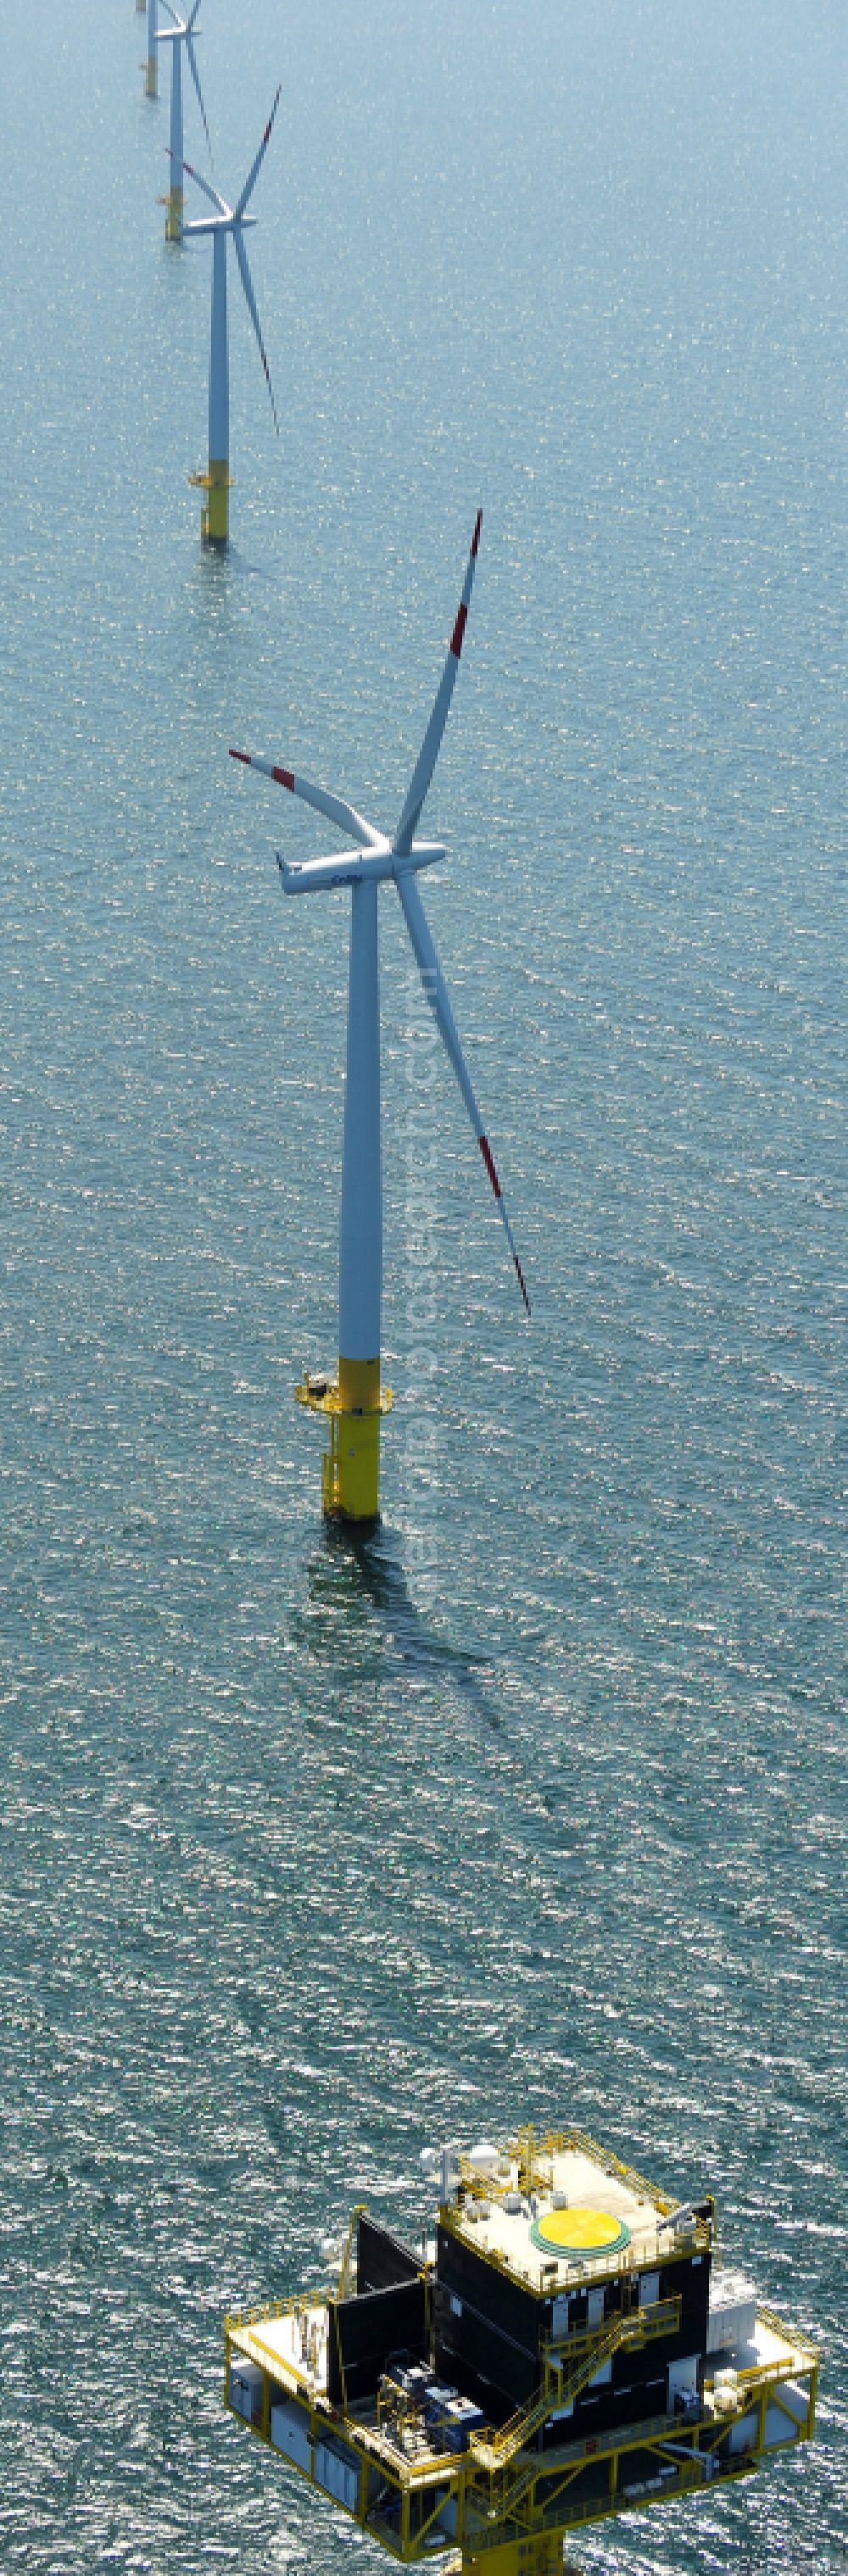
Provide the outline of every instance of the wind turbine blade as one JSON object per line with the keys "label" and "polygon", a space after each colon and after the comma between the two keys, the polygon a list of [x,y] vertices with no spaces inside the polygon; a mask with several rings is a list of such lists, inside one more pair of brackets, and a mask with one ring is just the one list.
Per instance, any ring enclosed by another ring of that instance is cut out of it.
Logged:
{"label": "wind turbine blade", "polygon": [[240,228],[236,228],[233,233],[233,241],[246,302],[254,330],[269,393],[276,431],[279,437],[279,424],[267,356],[265,351],[246,253]]}
{"label": "wind turbine blade", "polygon": [[170,4],[170,0],[159,0],[159,7],[164,8],[174,27],[182,31],[183,23],[176,12]]}
{"label": "wind turbine blade", "polygon": [[362,848],[386,848],[385,841],[350,804],[290,771],[257,756],[231,748],[229,756],[245,765],[252,766],[319,812]]}
{"label": "wind turbine blade", "polygon": [[261,143],[247,180],[235,208],[235,214],[237,219],[243,215],[254,187],[271,134],[281,91],[279,84],[273,104],[270,117],[266,126]]}
{"label": "wind turbine blade", "polygon": [[439,688],[402,813],[393,845],[398,855],[408,854],[433,773],[445,726],[456,679],[473,583],[483,511],[477,512],[463,591]]}
{"label": "wind turbine blade", "polygon": [[212,205],[230,222],[233,220],[233,210],[215,188],[187,162],[183,161],[181,167],[194,182]]}
{"label": "wind turbine blade", "polygon": [[201,4],[201,0],[194,0],[194,4],[190,11],[186,24],[186,30],[187,34],[191,34],[195,25]]}
{"label": "wind turbine blade", "polygon": [[502,1219],[527,1314],[531,1312],[530,1301],[498,1175],[463,1054],[435,945],[425,916],[416,878],[412,870],[395,871],[395,880],[425,992],[459,1085]]}
{"label": "wind turbine blade", "polygon": [[197,65],[194,47],[190,30],[191,21],[185,34],[186,50],[191,74],[198,100],[209,152],[212,157],[210,136]]}

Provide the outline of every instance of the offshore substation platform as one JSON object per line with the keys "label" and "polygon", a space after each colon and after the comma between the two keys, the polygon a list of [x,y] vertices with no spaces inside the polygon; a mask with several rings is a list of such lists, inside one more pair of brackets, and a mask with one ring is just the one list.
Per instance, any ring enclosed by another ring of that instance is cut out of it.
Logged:
{"label": "offshore substation platform", "polygon": [[416,2252],[356,2206],[336,2288],[225,2320],[227,2404],[266,2445],[396,2559],[412,2563],[447,2551],[464,2576],[561,2576],[564,2543],[581,2524],[714,2490],[807,2441],[813,2433],[818,2356],[814,2345],[760,2304],[744,2277],[720,2267],[714,2199],[680,2205],[577,2129],[539,2139],[530,2128],[505,2145],[444,2150],[436,2237]]}

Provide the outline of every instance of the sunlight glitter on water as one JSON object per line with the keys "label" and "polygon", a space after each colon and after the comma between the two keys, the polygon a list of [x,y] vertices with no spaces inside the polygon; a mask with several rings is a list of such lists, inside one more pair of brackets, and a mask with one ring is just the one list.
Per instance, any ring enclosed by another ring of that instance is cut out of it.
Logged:
{"label": "sunlight glitter on water", "polygon": [[[10,728],[2,1114],[7,1180],[4,1340],[4,2181],[0,2515],[3,2563],[32,2575],[337,2565],[334,2523],[231,2425],[220,2406],[223,2309],[321,2278],[320,2241],[361,2193],[410,2231],[426,2218],[421,2145],[531,2117],[578,2119],[677,2190],[716,2189],[726,2252],[824,2345],[817,2449],[730,2496],[580,2538],[586,2570],[836,2576],[845,2563],[845,2329],[838,2287],[845,2121],[842,1399],[845,899],[839,731],[841,392],[832,309],[843,196],[844,31],[828,9],[572,10],[425,11],[287,18],[257,0],[249,48],[208,18],[202,73],[221,177],[247,166],[281,69],[285,92],[258,203],[253,274],[283,416],[276,446],[253,344],[233,302],[234,549],[226,565],[202,560],[186,474],[204,455],[208,269],[160,239],[166,111],[142,101],[132,8],[66,17],[51,3],[8,34],[10,256],[4,281],[12,514],[1,652]],[[439,1506],[439,1597],[418,1599],[405,1315],[407,952],[388,902],[382,916],[387,1372],[396,1384],[379,1541],[353,1548],[320,1524],[318,1452],[289,1397],[304,1359],[333,1358],[346,951],[340,902],[307,924],[281,905],[273,851],[314,855],[312,819],[234,792],[226,743],[252,739],[394,816],[432,698],[475,508],[486,507],[478,586],[430,818],[450,848],[426,898],[534,1289],[528,1334],[448,1076],[437,1093],[439,1255],[432,1479]]]}

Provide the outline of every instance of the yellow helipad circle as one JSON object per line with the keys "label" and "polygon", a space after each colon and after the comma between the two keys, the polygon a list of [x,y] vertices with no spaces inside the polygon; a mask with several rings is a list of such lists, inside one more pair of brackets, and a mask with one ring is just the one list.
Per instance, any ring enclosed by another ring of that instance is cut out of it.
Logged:
{"label": "yellow helipad circle", "polygon": [[609,2250],[622,2242],[622,2226],[620,2221],[609,2213],[586,2207],[568,2207],[549,2211],[539,2218],[533,2232],[538,2246],[565,2255],[570,2253]]}

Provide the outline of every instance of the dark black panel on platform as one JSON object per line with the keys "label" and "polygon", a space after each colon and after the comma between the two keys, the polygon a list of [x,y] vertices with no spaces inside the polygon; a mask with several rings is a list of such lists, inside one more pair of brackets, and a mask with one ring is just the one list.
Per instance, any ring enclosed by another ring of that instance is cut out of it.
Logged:
{"label": "dark black panel on platform", "polygon": [[577,2401],[571,2427],[572,2438],[578,2439],[595,2434],[606,2434],[617,2427],[658,2418],[665,2418],[667,2411],[667,2380],[664,2372],[625,2390],[619,2390],[609,2384]]}
{"label": "dark black panel on platform", "polygon": [[548,2424],[540,2437],[540,2447],[545,2451],[597,2434],[604,2434],[620,2426],[622,2430],[640,2421],[667,2416],[667,2380],[664,2372],[635,2384],[617,2386],[610,2382],[593,2391],[588,2391],[576,2400],[573,2415]]}
{"label": "dark black panel on platform", "polygon": [[329,2304],[328,2359],[328,2394],[332,2405],[353,2404],[375,2394],[381,2374],[390,2362],[401,2357],[418,2361],[429,2358],[429,2335],[425,2283],[418,2279]]}
{"label": "dark black panel on platform", "polygon": [[436,2366],[440,2377],[457,2385],[463,2395],[471,2396],[491,2420],[499,2422],[529,2400],[538,2382],[539,2368],[537,2355],[521,2352],[498,2333],[487,2319],[478,2316],[466,2302],[458,2318],[440,2299],[434,2309]]}
{"label": "dark black panel on platform", "polygon": [[421,2271],[423,2258],[415,2255],[388,2231],[361,2213],[358,2222],[357,2247],[357,2294],[380,2290],[416,2279]]}
{"label": "dark black panel on platform", "polygon": [[539,2344],[548,2313],[544,2302],[441,2228],[438,2235],[437,2286],[434,2301],[436,2364],[439,2372],[480,2404],[489,2419],[498,2423],[531,2398],[539,2377]]}
{"label": "dark black panel on platform", "polygon": [[546,2303],[540,2297],[509,2278],[505,2272],[439,2226],[437,2240],[437,2275],[439,2282],[459,2297],[467,2297],[479,2314],[489,2318],[500,2333],[509,2335],[523,2349],[537,2353],[541,2334],[547,2315]]}
{"label": "dark black panel on platform", "polygon": [[659,2294],[661,2299],[681,2297],[681,2325],[677,2348],[682,2353],[705,2349],[708,2316],[711,2254],[700,2257],[690,2257],[664,2264],[660,2270]]}
{"label": "dark black panel on platform", "polygon": [[[552,2312],[549,2298],[524,2287],[468,2244],[440,2226],[433,2303],[435,2358],[438,2372],[475,2400],[495,2424],[531,2400],[541,2377],[541,2344],[551,2331]],[[667,2372],[670,2362],[705,2352],[709,2301],[710,2257],[671,2254],[659,2268],[658,2298],[680,2300],[680,2323],[673,2331],[613,2355],[610,2381],[577,2397],[574,2414],[543,2437],[545,2445],[667,2412]],[[638,2297],[638,2282],[621,2274],[606,2285],[604,2307],[607,2316],[633,2313]],[[586,2288],[571,2293],[570,2330],[580,2334],[589,2320]]]}

